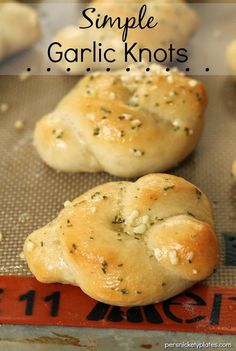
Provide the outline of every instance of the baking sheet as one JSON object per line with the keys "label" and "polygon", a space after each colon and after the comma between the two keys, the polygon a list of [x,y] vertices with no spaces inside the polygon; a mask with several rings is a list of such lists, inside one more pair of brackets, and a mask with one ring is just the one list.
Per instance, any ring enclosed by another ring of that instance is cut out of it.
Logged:
{"label": "baking sheet", "polygon": [[[0,201],[1,205],[0,214],[0,228],[3,238],[0,245],[0,274],[30,274],[25,263],[20,257],[24,240],[29,233],[53,219],[61,208],[66,200],[71,200],[92,187],[105,182],[118,179],[105,173],[93,174],[86,173],[80,174],[72,174],[58,173],[46,166],[39,158],[32,144],[32,135],[35,123],[43,114],[51,110],[57,102],[77,81],[77,77],[55,76],[51,77],[33,76],[24,81],[12,76],[1,76],[0,81],[0,101],[9,104],[9,111],[0,114]],[[209,197],[213,205],[217,233],[221,244],[221,261],[217,272],[208,280],[208,284],[223,285],[236,285],[236,266],[225,266],[225,242],[223,233],[236,233],[236,186],[231,175],[231,168],[232,162],[236,156],[236,87],[228,77],[200,77],[206,86],[210,99],[209,105],[206,113],[206,124],[203,136],[197,149],[190,157],[177,168],[169,172],[183,177],[200,187]],[[23,119],[26,127],[22,130],[16,130],[13,125],[17,119]],[[232,240],[232,250],[234,244]]]}
{"label": "baking sheet", "polygon": [[[2,240],[0,244],[0,275],[30,275],[27,265],[20,256],[24,240],[29,233],[53,219],[61,208],[66,200],[71,200],[90,188],[102,183],[118,179],[105,173],[95,174],[70,174],[58,173],[51,169],[41,162],[32,144],[32,135],[35,123],[42,115],[52,110],[58,101],[72,88],[79,78],[52,73],[45,75],[31,75],[23,81],[21,75],[6,75],[6,70],[10,70],[11,65],[16,62],[26,65],[30,56],[36,64],[45,65],[40,53],[43,48],[39,42],[36,47],[4,62],[0,68],[0,104],[7,104],[9,108],[6,112],[0,112],[0,229]],[[219,238],[221,249],[221,259],[217,272],[205,282],[210,285],[236,286],[236,265],[233,258],[236,254],[236,186],[231,175],[231,166],[236,154],[236,86],[228,75],[209,75],[196,77],[206,85],[209,97],[209,104],[206,114],[206,123],[204,133],[200,143],[195,152],[177,168],[169,172],[183,177],[200,187],[209,197],[213,205],[217,234]],[[222,49],[233,35],[232,31],[233,25],[227,14],[221,17],[225,34],[218,41],[220,55],[215,61],[223,60],[224,54]],[[44,3],[36,6],[42,15],[42,20],[51,24],[43,28],[45,32],[50,28],[50,33],[58,29],[58,21],[50,21],[52,13],[45,17]],[[16,130],[13,125],[18,118],[24,120],[26,127],[22,130]],[[213,34],[213,29],[217,27],[220,8],[214,17],[216,22],[208,22],[208,28]],[[207,18],[206,14],[202,12],[202,23],[207,24]],[[65,25],[69,18],[60,21],[60,26]],[[201,26],[195,39],[203,32],[204,28]],[[74,13],[75,7],[79,4],[73,4],[70,11]],[[16,69],[20,72],[23,66]],[[198,52],[196,46],[194,52]]]}

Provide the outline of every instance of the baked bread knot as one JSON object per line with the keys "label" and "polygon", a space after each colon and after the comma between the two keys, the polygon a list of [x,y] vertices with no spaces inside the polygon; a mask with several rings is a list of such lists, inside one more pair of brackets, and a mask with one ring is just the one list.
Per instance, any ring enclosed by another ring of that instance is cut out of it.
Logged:
{"label": "baked bread knot", "polygon": [[40,156],[48,165],[55,169],[67,172],[94,172],[105,171],[113,175],[124,177],[134,177],[153,172],[165,171],[176,165],[192,152],[200,137],[204,121],[203,115],[207,102],[206,91],[200,82],[186,77],[175,68],[168,72],[159,65],[151,65],[148,73],[143,65],[131,67],[131,72],[117,71],[113,73],[103,72],[91,74],[80,80],[73,90],[60,102],[53,112],[43,117],[37,124],[34,136],[34,142]]}
{"label": "baked bread knot", "polygon": [[234,40],[228,45],[226,53],[227,63],[230,70],[230,72],[234,77],[235,81],[236,79],[236,40]]}
{"label": "baked bread knot", "polygon": [[0,61],[6,57],[16,53],[30,46],[39,39],[40,35],[40,28],[38,16],[34,9],[27,5],[16,3],[10,2],[12,3],[4,3],[0,4]]}
{"label": "baked bread knot", "polygon": [[154,303],[167,299],[190,287],[197,282],[206,278],[212,273],[218,260],[218,244],[214,231],[210,205],[205,195],[195,186],[181,178],[165,174],[151,174],[141,178],[135,182],[114,182],[101,185],[89,191],[72,202],[66,202],[65,207],[54,221],[29,235],[24,244],[24,254],[31,271],[40,282],[47,283],[59,282],[77,285],[92,298],[105,303],[122,306],[143,305]]}
{"label": "baked bread knot", "polygon": [[[103,51],[111,47],[115,50],[115,54],[109,55],[110,60],[115,59],[115,62],[110,61],[109,65],[114,69],[122,68],[137,61],[133,57],[139,61],[146,60],[150,62],[173,62],[177,56],[176,53],[180,48],[185,48],[198,25],[198,16],[190,7],[190,6],[182,1],[169,0],[131,1],[127,1],[125,5],[114,0],[108,2],[99,0],[91,2],[90,7],[95,9],[94,13],[89,12],[85,14],[95,23],[92,27],[88,28],[90,22],[86,19],[80,18],[79,25],[70,25],[61,29],[55,36],[54,40],[61,44],[60,51],[65,52],[71,48],[78,50],[78,58],[74,63],[74,52],[70,53],[68,61],[64,56],[57,64],[65,73],[68,66],[69,60],[70,74],[80,74],[85,72],[88,67],[94,70],[102,70],[107,68],[107,61],[104,59],[100,60],[92,58],[96,56],[88,53],[81,55],[81,49],[86,48],[93,49],[93,42],[100,43]],[[118,28],[116,24],[111,27],[108,22],[104,27],[97,29],[95,24],[99,13],[100,27],[105,16],[111,17],[113,22],[119,17],[122,27],[126,22],[127,18],[135,17],[138,20],[140,10],[144,2],[147,6],[147,10],[145,18],[145,24],[149,17],[153,16],[155,19],[152,24],[158,22],[158,26],[152,29],[139,27],[130,29],[127,36],[126,41],[129,49],[132,46],[131,55],[126,55],[125,45],[122,39],[122,30]],[[166,59],[163,53],[156,54],[157,58],[151,57],[147,53],[140,57],[140,49],[145,48],[153,52],[158,49],[162,49],[166,51]],[[174,49],[173,59],[170,60],[169,50],[171,43]],[[79,29],[84,26],[87,29]],[[56,55],[53,50],[52,56]],[[135,42],[136,46],[132,47]]]}

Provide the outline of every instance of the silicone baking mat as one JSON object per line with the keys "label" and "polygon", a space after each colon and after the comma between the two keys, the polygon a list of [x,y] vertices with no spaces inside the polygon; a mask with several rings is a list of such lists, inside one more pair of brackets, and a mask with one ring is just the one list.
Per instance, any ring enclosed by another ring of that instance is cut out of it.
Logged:
{"label": "silicone baking mat", "polygon": [[[1,102],[8,104],[9,110],[0,114],[0,197],[1,201],[0,228],[2,239],[0,247],[1,257],[0,273],[10,275],[30,274],[25,263],[20,257],[24,240],[29,233],[53,219],[62,207],[65,200],[71,200],[87,190],[101,183],[118,179],[105,173],[91,174],[87,173],[79,174],[71,174],[59,173],[47,167],[39,158],[32,144],[32,136],[35,123],[41,116],[51,110],[59,100],[78,81],[77,77],[55,76],[51,77],[33,76],[24,81],[15,76],[0,76],[0,82]],[[236,186],[231,175],[231,167],[236,154],[236,144],[235,140],[236,130],[236,86],[231,82],[230,78],[209,76],[200,78],[206,86],[209,96],[209,104],[206,114],[206,123],[204,133],[199,145],[194,153],[177,168],[169,172],[183,177],[200,187],[209,197],[213,206],[216,228],[221,246],[221,261],[217,271],[206,283],[213,285],[236,285],[236,221]],[[17,130],[14,126],[14,122],[21,118],[25,124],[24,130]]]}
{"label": "silicone baking mat", "polygon": [[[91,323],[84,323],[96,303],[88,298],[77,288],[54,286],[43,286],[31,278],[22,278],[31,275],[21,255],[23,243],[29,233],[53,219],[61,208],[66,200],[71,200],[90,188],[102,183],[119,179],[104,173],[94,174],[68,174],[56,172],[41,162],[32,144],[32,138],[35,122],[43,115],[53,109],[59,100],[72,88],[79,78],[61,75],[36,76],[32,74],[22,80],[22,75],[0,75],[0,106],[6,106],[0,110],[0,230],[2,237],[0,244],[0,297],[6,308],[6,315],[2,312],[2,322],[13,323],[27,323],[81,325],[109,327],[119,325],[113,323],[117,318],[126,322],[120,327],[153,328],[160,328],[160,323],[149,324],[147,316],[154,314],[158,320],[156,310],[151,312],[147,309],[141,313],[139,309],[131,310],[128,315],[135,311],[132,323],[127,326],[127,314],[120,315],[120,309],[113,310],[113,316],[104,321],[104,317],[108,312],[109,306],[101,304],[98,309],[103,317]],[[224,307],[224,313],[233,311],[235,316],[236,304],[232,305],[236,295],[236,185],[231,175],[232,162],[236,157],[236,85],[229,76],[197,76],[205,84],[209,97],[209,103],[206,113],[206,122],[204,132],[198,147],[190,157],[175,169],[170,170],[170,173],[184,177],[203,190],[208,196],[213,206],[216,227],[221,249],[221,258],[216,273],[205,282],[207,286],[193,290],[200,299],[194,298],[195,303],[186,305],[209,306],[208,323],[201,327],[197,324],[174,322],[174,327],[164,322],[164,329],[236,333],[236,322],[231,317],[231,326],[223,317],[221,326],[211,323],[221,304],[222,293],[226,295],[231,304]],[[73,306],[62,307],[71,315],[67,321],[65,314],[52,316],[50,310],[54,305],[54,311],[58,303],[56,292],[63,294],[74,301],[85,301],[86,311],[82,313],[82,319],[72,318]],[[33,314],[36,291],[41,297],[41,304],[51,304],[45,310],[50,314],[41,318]],[[14,125],[19,119],[24,121],[24,129],[16,129]],[[138,324],[134,320],[141,314],[146,316],[145,322]],[[14,308],[11,299],[15,298],[21,308]],[[17,298],[13,293],[18,285]],[[209,323],[216,328],[207,328]],[[185,315],[185,321],[191,319]],[[193,311],[188,307],[185,311]],[[8,293],[4,301],[4,294]],[[25,56],[21,56],[21,62]]]}

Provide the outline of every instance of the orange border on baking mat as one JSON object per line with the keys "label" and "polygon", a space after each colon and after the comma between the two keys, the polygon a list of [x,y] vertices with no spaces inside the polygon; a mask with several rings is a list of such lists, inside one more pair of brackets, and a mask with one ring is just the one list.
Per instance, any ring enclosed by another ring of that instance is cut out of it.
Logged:
{"label": "orange border on baking mat", "polygon": [[147,306],[126,308],[115,307],[95,301],[82,292],[80,288],[68,285],[56,284],[41,284],[32,277],[12,276],[0,276],[0,324],[7,324],[59,325],[68,326],[114,328],[152,330],[169,330],[187,332],[196,332],[230,334],[236,334],[236,287],[229,287],[197,285],[180,295],[161,303]]}

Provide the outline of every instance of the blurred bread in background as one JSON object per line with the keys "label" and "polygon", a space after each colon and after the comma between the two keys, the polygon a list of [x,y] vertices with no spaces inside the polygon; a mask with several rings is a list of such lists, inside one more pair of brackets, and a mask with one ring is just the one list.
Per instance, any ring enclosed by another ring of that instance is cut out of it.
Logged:
{"label": "blurred bread in background", "polygon": [[233,40],[228,46],[226,52],[226,58],[227,62],[230,72],[234,77],[236,79],[236,40]]}
{"label": "blurred bread in background", "polygon": [[0,61],[7,57],[12,55],[24,49],[29,47],[39,39],[40,35],[40,28],[39,19],[37,13],[34,9],[27,5],[18,3],[11,2],[11,3],[6,2],[0,4]]}

